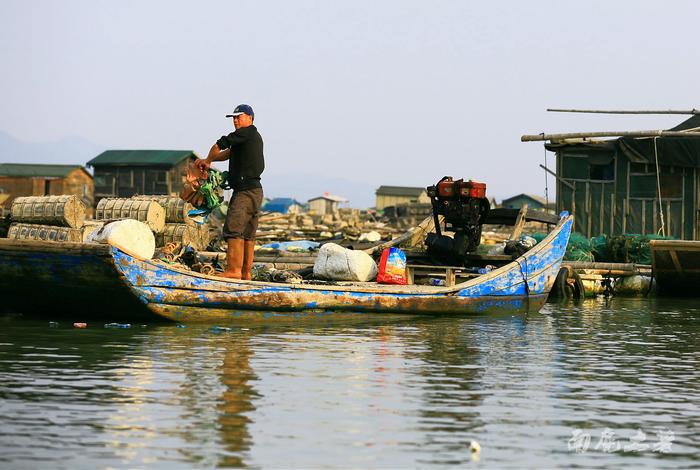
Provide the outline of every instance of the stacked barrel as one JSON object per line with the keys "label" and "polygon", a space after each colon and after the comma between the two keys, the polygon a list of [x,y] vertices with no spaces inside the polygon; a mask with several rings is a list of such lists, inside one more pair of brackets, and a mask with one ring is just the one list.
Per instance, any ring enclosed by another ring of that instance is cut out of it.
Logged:
{"label": "stacked barrel", "polygon": [[204,225],[197,224],[187,215],[194,207],[178,197],[163,195],[138,195],[129,199],[119,198],[109,198],[100,200],[96,210],[96,220],[107,220],[117,218],[132,218],[145,223],[151,228],[155,235],[156,247],[162,247],[169,243],[177,243],[190,246],[197,250],[205,250],[209,243],[208,228]]}
{"label": "stacked barrel", "polygon": [[60,241],[67,242],[83,242],[83,229],[85,218],[85,206],[76,195],[61,195],[59,196],[37,196],[19,197],[14,200],[11,209],[11,218],[12,222],[6,238],[29,240]]}
{"label": "stacked barrel", "polygon": [[134,219],[146,224],[154,232],[157,248],[170,243],[189,245],[197,250],[205,250],[209,244],[210,238],[207,224],[196,224],[188,215],[193,206],[177,197],[164,195],[142,196],[135,196],[131,198],[105,198],[100,200],[96,208],[94,220],[85,220],[85,206],[77,196],[71,195],[41,196],[19,197],[14,200],[11,210],[11,223],[7,236],[13,239],[77,242],[84,242],[90,234],[99,229],[107,222],[122,219]]}

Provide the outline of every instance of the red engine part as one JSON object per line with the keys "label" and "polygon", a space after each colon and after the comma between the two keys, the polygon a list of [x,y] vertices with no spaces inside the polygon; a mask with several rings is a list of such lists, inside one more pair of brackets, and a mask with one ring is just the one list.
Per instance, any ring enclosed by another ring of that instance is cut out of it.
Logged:
{"label": "red engine part", "polygon": [[[489,202],[486,196],[486,184],[471,180],[465,181],[461,179],[455,181],[452,177],[445,176],[436,185],[427,187],[427,193],[431,200],[436,233],[427,235],[426,242],[428,253],[449,263],[463,258],[466,253],[474,251],[480,242],[482,226],[489,210]],[[443,235],[439,220],[439,215],[444,216],[444,230],[455,232],[453,237]]]}
{"label": "red engine part", "polygon": [[437,184],[437,195],[441,198],[452,198],[458,195],[461,197],[482,198],[486,198],[486,184],[470,180],[466,181],[466,182],[461,179],[454,182],[451,177],[446,177],[448,178],[441,181]]}

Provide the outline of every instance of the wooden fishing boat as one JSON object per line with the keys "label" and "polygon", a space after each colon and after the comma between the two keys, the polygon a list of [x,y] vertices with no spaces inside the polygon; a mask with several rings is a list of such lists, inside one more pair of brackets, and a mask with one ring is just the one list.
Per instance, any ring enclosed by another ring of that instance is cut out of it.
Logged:
{"label": "wooden fishing boat", "polygon": [[521,312],[538,311],[545,302],[558,274],[571,231],[572,217],[565,213],[547,237],[523,255],[499,268],[452,286],[384,285],[369,283],[307,281],[297,284],[234,280],[196,273],[160,260],[139,260],[111,246],[96,244],[47,242],[0,239],[0,292],[4,309],[51,314],[68,313],[86,318],[150,319],[161,318],[180,322],[254,320],[270,322],[342,315],[364,315],[375,313],[395,313],[432,315],[481,313],[498,311]]}
{"label": "wooden fishing boat", "polygon": [[690,296],[696,296],[700,295],[697,290],[700,285],[700,241],[676,240],[650,240],[650,247],[652,262],[652,273],[656,280],[658,291],[663,294],[668,294]]}

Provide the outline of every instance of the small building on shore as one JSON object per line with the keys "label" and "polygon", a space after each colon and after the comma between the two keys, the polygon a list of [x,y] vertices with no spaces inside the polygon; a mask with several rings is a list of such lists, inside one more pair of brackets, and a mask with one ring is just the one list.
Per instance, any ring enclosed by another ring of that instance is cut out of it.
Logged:
{"label": "small building on shore", "polygon": [[0,215],[7,213],[16,197],[28,196],[75,195],[79,197],[90,211],[93,206],[94,184],[92,175],[82,165],[27,164],[16,163],[0,163]]}
{"label": "small building on shore", "polygon": [[505,208],[516,209],[520,209],[525,204],[527,204],[529,209],[544,210],[554,208],[553,200],[548,204],[544,197],[536,195],[522,193],[502,200],[501,206]]}
{"label": "small building on shore", "polygon": [[377,210],[382,210],[386,207],[404,204],[420,203],[422,204],[431,202],[426,188],[420,187],[386,186],[382,185],[375,192],[376,198],[376,202],[375,206]]}
{"label": "small building on shore", "polygon": [[342,205],[347,204],[349,201],[345,198],[338,196],[326,193],[322,196],[316,197],[308,200],[308,204],[309,212],[320,215],[329,214],[334,214],[340,209]]}
{"label": "small building on shore", "polygon": [[694,133],[690,136],[627,137],[605,140],[576,139],[551,141],[544,146],[556,154],[556,201],[557,211],[567,210],[575,216],[575,230],[589,237],[602,234],[615,235],[627,233],[656,234],[689,240],[700,239],[700,137],[696,134],[700,126],[700,115],[696,114],[669,131]]}
{"label": "small building on shore", "polygon": [[199,158],[192,150],[108,150],[89,161],[87,165],[94,168],[95,204],[101,199],[107,197],[130,197],[134,195],[178,195],[183,186],[187,165]]}
{"label": "small building on shore", "polygon": [[301,213],[304,209],[303,205],[299,202],[292,198],[273,198],[266,202],[262,205],[262,209],[266,211],[277,212],[284,214],[297,214]]}

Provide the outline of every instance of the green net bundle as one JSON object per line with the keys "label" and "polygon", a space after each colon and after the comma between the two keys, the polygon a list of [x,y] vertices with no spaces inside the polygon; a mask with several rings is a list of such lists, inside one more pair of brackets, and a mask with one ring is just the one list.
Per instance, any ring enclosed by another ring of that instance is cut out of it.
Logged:
{"label": "green net bundle", "polygon": [[[570,237],[566,252],[563,260],[572,261],[579,261],[594,262],[594,256],[592,252],[591,243],[589,239],[583,235],[577,232],[573,232]],[[547,234],[539,232],[531,235],[539,243],[545,238]]]}
{"label": "green net bundle", "polygon": [[658,235],[626,234],[615,236],[610,238],[608,246],[609,256],[611,262],[643,264],[647,265],[651,264],[651,255],[649,245],[649,240],[660,239],[675,239],[672,237],[663,237]]}
{"label": "green net bundle", "polygon": [[596,262],[611,262],[609,248],[609,238],[605,233],[596,237],[592,237],[590,240],[591,250]]}

